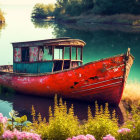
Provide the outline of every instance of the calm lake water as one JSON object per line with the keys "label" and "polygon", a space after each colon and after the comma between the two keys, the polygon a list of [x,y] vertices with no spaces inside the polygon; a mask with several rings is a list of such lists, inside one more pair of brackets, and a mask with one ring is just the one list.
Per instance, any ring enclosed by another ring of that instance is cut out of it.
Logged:
{"label": "calm lake water", "polygon": [[[85,63],[95,60],[108,57],[126,52],[128,47],[131,47],[131,52],[135,58],[134,65],[133,65],[129,76],[128,81],[136,82],[140,82],[140,73],[139,75],[140,67],[140,54],[139,56],[140,48],[140,35],[139,28],[135,28],[134,30],[130,27],[116,27],[116,24],[114,27],[105,25],[95,25],[93,24],[89,26],[80,26],[78,27],[71,24],[67,25],[64,25],[51,22],[50,23],[42,22],[32,22],[30,18],[31,14],[32,6],[4,6],[4,5],[0,8],[5,12],[6,22],[6,26],[0,30],[0,65],[12,64],[13,58],[13,51],[11,43],[14,42],[35,40],[39,40],[60,37],[69,37],[81,39],[86,42],[86,46],[84,47],[83,58]],[[30,116],[31,106],[34,105],[36,110],[45,116],[48,114],[48,108],[50,105],[53,106],[53,99],[21,95],[17,95],[8,93],[0,93],[0,110],[4,115],[8,116],[8,112],[12,109],[19,111],[21,114]],[[75,101],[67,101],[69,107],[73,103],[76,111],[74,112],[78,115],[80,119],[85,119],[86,117],[85,111],[87,112],[88,103],[79,102]],[[116,108],[117,111],[121,119],[121,113],[119,108]]]}

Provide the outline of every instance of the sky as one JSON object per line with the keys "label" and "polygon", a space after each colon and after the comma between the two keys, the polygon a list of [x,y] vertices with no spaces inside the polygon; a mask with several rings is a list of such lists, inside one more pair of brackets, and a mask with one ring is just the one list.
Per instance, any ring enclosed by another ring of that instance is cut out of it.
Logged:
{"label": "sky", "polygon": [[55,0],[0,0],[0,4],[3,5],[33,5],[37,3],[44,3],[45,4],[54,3],[57,1]]}

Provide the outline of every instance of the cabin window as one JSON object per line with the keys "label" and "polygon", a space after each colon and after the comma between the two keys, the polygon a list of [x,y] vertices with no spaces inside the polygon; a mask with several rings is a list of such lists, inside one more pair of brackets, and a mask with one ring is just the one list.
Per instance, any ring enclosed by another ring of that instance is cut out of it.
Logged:
{"label": "cabin window", "polygon": [[54,59],[62,59],[63,57],[63,49],[61,48],[54,48]]}
{"label": "cabin window", "polygon": [[65,59],[70,59],[70,47],[65,47],[64,58]]}
{"label": "cabin window", "polygon": [[38,47],[30,47],[30,62],[33,62],[38,61]]}
{"label": "cabin window", "polygon": [[29,62],[29,48],[28,47],[24,47],[21,49],[22,55],[22,62]]}
{"label": "cabin window", "polygon": [[52,47],[44,47],[44,48],[43,61],[50,60],[52,60]]}
{"label": "cabin window", "polygon": [[14,62],[21,62],[21,48],[14,48]]}
{"label": "cabin window", "polygon": [[52,60],[52,47],[40,47],[39,50],[39,61],[43,61]]}
{"label": "cabin window", "polygon": [[72,60],[76,60],[76,47],[72,47]]}

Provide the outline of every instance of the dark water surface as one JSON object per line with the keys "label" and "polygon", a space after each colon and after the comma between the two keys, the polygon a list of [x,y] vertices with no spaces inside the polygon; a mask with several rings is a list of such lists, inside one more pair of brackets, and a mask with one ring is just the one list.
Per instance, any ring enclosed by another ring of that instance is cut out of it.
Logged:
{"label": "dark water surface", "polygon": [[[0,65],[12,64],[13,58],[13,52],[11,42],[27,41],[32,40],[38,40],[50,38],[63,37],[65,36],[84,40],[86,42],[86,46],[84,47],[83,56],[84,63],[120,54],[126,52],[128,47],[131,47],[131,52],[135,58],[134,64],[132,67],[128,80],[133,82],[135,81],[140,82],[140,73],[139,75],[140,67],[140,32],[138,32],[139,28],[134,30],[130,27],[124,30],[125,27],[113,28],[110,26],[106,27],[106,25],[90,25],[90,27],[86,26],[68,25],[59,24],[52,22],[47,23],[39,21],[31,22],[30,17],[32,7],[16,6],[1,6],[2,10],[6,12],[5,18],[6,16],[6,26],[2,30],[0,27]],[[44,116],[48,116],[48,110],[49,106],[53,106],[53,99],[41,97],[20,95],[18,94],[13,94],[5,92],[0,94],[0,112],[7,116],[9,111],[13,109],[17,111],[22,115],[26,114],[31,120],[31,106],[34,105],[36,112],[40,113]],[[79,119],[87,119],[87,111],[88,105],[92,106],[92,110],[94,110],[94,103],[86,103],[77,101],[73,101],[67,100],[68,107],[69,106],[74,103],[75,114],[78,115]],[[123,117],[120,108],[116,107],[116,111],[119,116],[120,122],[123,121]]]}

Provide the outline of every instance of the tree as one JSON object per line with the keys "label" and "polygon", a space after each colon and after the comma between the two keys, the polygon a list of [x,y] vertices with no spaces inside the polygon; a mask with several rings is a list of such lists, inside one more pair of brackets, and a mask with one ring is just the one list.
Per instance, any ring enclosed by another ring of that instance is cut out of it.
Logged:
{"label": "tree", "polygon": [[37,3],[39,4],[36,4],[33,8],[32,14],[32,18],[44,19],[45,18],[49,16],[53,16],[54,9],[55,9],[53,4],[48,4],[48,5]]}
{"label": "tree", "polygon": [[3,13],[0,8],[0,23],[4,23],[5,22],[5,18],[4,18]]}

